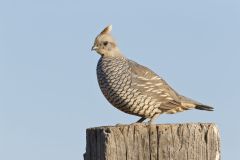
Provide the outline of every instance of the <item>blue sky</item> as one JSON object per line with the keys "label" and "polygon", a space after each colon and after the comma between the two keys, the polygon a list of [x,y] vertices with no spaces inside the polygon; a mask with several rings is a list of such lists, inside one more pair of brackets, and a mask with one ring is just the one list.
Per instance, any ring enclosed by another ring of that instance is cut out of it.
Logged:
{"label": "blue sky", "polygon": [[20,1],[14,0],[5,1],[1,0],[0,5],[0,159],[5,160],[41,160],[64,159],[80,160],[85,150],[85,128],[106,125],[113,125],[117,123],[133,123],[138,117],[125,114],[112,107],[105,99],[101,93],[96,80],[96,66],[99,56],[90,49],[97,34],[108,24],[113,24],[113,35],[125,56],[152,69],[163,77],[180,93],[204,103],[215,107],[215,112],[206,112],[194,110],[172,115],[161,115],[155,123],[213,122],[220,128],[221,136],[222,159],[235,159],[240,148],[240,126],[237,124],[240,120],[239,116],[240,110],[238,102],[240,98],[239,89],[240,76],[239,72],[240,64],[240,0],[208,0],[196,1],[186,0],[180,1],[176,0],[168,1],[123,1],[115,2],[111,1],[51,0],[24,0]]}

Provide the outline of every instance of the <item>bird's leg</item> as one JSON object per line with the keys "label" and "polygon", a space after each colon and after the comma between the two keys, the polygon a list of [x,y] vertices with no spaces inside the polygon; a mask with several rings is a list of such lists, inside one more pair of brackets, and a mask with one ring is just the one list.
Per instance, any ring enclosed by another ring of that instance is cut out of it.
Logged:
{"label": "bird's leg", "polygon": [[141,118],[136,122],[134,123],[142,123],[146,118],[143,117]]}
{"label": "bird's leg", "polygon": [[[141,117],[137,122],[131,123],[131,125],[133,125],[144,124],[142,122],[148,118]],[[125,124],[123,124],[116,124],[116,126],[121,126]]]}
{"label": "bird's leg", "polygon": [[149,125],[151,125],[153,121],[152,117],[147,123]]}
{"label": "bird's leg", "polygon": [[152,122],[161,114],[155,114],[154,116],[150,118],[151,119],[147,122],[149,126],[150,124],[151,126]]}
{"label": "bird's leg", "polygon": [[143,117],[141,118],[136,122],[135,122],[130,125],[141,125],[146,123],[142,123],[146,118]]}

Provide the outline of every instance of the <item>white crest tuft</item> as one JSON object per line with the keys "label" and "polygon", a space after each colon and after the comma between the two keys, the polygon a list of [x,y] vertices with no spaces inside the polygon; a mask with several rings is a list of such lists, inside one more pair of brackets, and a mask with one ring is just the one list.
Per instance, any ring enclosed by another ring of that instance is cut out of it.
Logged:
{"label": "white crest tuft", "polygon": [[101,33],[102,34],[109,34],[112,30],[112,25],[110,25],[106,27]]}
{"label": "white crest tuft", "polygon": [[107,27],[109,32],[113,31],[112,30],[112,25],[110,25]]}

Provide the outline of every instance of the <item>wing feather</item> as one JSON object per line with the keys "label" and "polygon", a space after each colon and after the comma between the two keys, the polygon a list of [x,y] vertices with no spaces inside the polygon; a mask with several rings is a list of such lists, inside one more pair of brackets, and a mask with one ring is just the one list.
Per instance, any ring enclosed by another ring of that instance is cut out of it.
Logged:
{"label": "wing feather", "polygon": [[152,98],[152,99],[156,99],[156,101],[160,103],[160,108],[166,110],[170,110],[177,107],[181,106],[181,105],[178,93],[171,88],[164,80],[151,70],[146,67],[139,64],[133,61],[129,60],[129,64],[131,71],[131,79],[132,81],[131,85],[135,88],[139,90],[142,94]]}

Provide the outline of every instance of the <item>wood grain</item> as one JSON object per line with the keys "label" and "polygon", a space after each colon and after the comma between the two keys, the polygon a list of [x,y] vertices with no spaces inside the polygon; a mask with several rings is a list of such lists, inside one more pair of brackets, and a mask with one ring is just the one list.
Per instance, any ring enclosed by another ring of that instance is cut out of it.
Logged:
{"label": "wood grain", "polygon": [[86,148],[86,152],[84,155],[84,160],[220,160],[220,140],[218,128],[214,123],[188,123],[186,124],[170,124],[148,125],[143,124],[129,125],[110,126],[91,128],[87,129],[86,134],[87,143]]}

